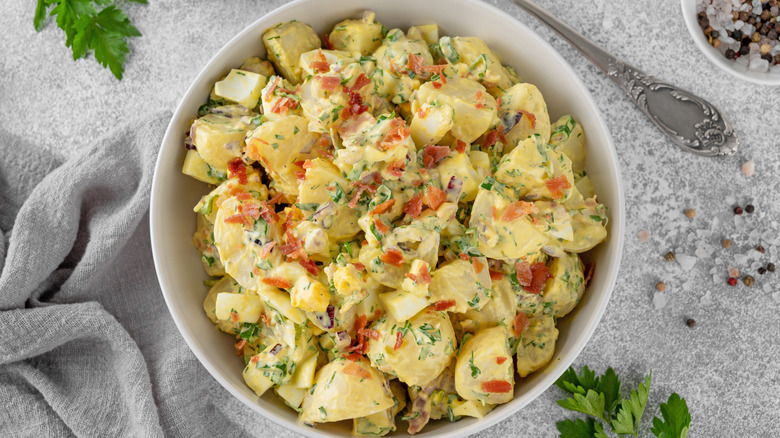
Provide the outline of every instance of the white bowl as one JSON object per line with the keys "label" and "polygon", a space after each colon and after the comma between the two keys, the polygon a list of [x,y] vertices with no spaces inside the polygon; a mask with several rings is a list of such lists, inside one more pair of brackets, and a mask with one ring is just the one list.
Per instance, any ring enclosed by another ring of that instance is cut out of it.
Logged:
{"label": "white bowl", "polygon": [[[312,429],[298,424],[295,413],[270,394],[259,399],[245,384],[241,374],[244,365],[236,356],[230,336],[217,331],[204,314],[202,303],[207,291],[201,282],[207,279],[190,239],[196,225],[192,207],[209,188],[180,172],[185,154],[184,136],[199,106],[206,101],[213,83],[249,56],[263,56],[265,52],[261,39],[263,31],[274,24],[295,19],[312,25],[319,34],[323,34],[339,21],[348,17],[359,17],[364,9],[376,10],[378,20],[387,26],[406,28],[413,24],[437,23],[444,34],[480,37],[510,65],[515,66],[523,79],[537,85],[544,95],[553,120],[570,113],[586,128],[588,155],[587,170],[601,201],[609,208],[609,238],[584,258],[596,263],[595,274],[584,297],[576,310],[557,324],[560,332],[554,358],[545,368],[516,383],[514,400],[498,407],[483,419],[465,418],[459,422],[437,421],[427,425],[420,437],[467,435],[484,429],[515,413],[545,391],[575,359],[593,333],[606,307],[616,279],[621,256],[624,224],[623,193],[615,150],[595,104],[582,82],[554,49],[525,26],[503,12],[478,0],[395,0],[391,2],[372,0],[297,0],[259,19],[234,38],[208,62],[184,96],[171,121],[163,141],[156,166],[151,196],[150,224],[153,254],[160,286],[172,316],[184,339],[207,370],[232,394],[252,409],[280,425],[308,436],[342,436],[350,434],[351,423],[324,424]],[[400,423],[396,435],[405,434],[405,423]]]}
{"label": "white bowl", "polygon": [[689,32],[693,40],[698,47],[711,62],[733,76],[754,83],[768,85],[780,85],[780,74],[776,73],[750,71],[746,69],[740,69],[733,60],[727,59],[720,51],[709,44],[706,37],[697,20],[696,0],[681,0],[682,11],[685,22]]}

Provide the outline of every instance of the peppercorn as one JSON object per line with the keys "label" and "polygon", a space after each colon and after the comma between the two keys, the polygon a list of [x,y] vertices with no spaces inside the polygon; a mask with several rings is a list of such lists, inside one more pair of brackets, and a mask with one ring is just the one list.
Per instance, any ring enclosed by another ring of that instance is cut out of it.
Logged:
{"label": "peppercorn", "polygon": [[777,39],[778,35],[777,31],[773,29],[771,31],[770,29],[766,35],[770,40],[774,40]]}
{"label": "peppercorn", "polygon": [[723,239],[721,243],[723,247],[723,248],[728,249],[732,246],[732,241],[729,239]]}
{"label": "peppercorn", "polygon": [[747,23],[751,25],[755,25],[756,24],[756,20],[754,16],[753,18],[752,16],[748,19]]}
{"label": "peppercorn", "polygon": [[780,54],[778,54],[773,57],[774,64],[780,64]]}
{"label": "peppercorn", "polygon": [[762,245],[758,245],[756,248],[757,251],[763,254],[764,252],[765,254],[765,249]]}
{"label": "peppercorn", "polygon": [[752,204],[748,204],[745,208],[745,211],[752,214],[755,210],[755,208]]}
{"label": "peppercorn", "polygon": [[763,275],[767,272],[766,268],[762,267],[759,267],[758,269],[758,273],[761,275]]}
{"label": "peppercorn", "polygon": [[744,277],[743,278],[743,282],[746,286],[750,287],[753,286],[755,280],[754,279],[752,276],[746,276]]}
{"label": "peppercorn", "polygon": [[696,322],[694,319],[690,318],[686,320],[686,325],[690,328],[694,328],[696,324]]}
{"label": "peppercorn", "polygon": [[[757,28],[759,33],[763,36],[765,36],[769,33],[771,28],[768,26],[763,25],[759,28]],[[757,23],[760,24],[762,23]]]}
{"label": "peppercorn", "polygon": [[733,39],[737,40],[737,41],[742,39],[743,35],[742,31],[740,30],[735,30],[731,35]]}
{"label": "peppercorn", "polygon": [[743,213],[743,209],[739,206],[736,206],[733,211],[734,211],[734,214],[739,215],[741,215]]}
{"label": "peppercorn", "polygon": [[739,20],[739,12],[735,11],[733,11],[732,14],[732,20],[735,21]]}
{"label": "peppercorn", "polygon": [[754,32],[752,36],[751,37],[752,42],[758,43],[761,39],[761,35],[757,32]]}
{"label": "peppercorn", "polygon": [[750,18],[750,14],[748,12],[744,11],[743,11],[739,13],[739,19],[744,22],[748,22],[746,21]]}
{"label": "peppercorn", "polygon": [[685,215],[689,218],[693,219],[696,215],[696,213],[695,209],[686,209],[685,211]]}
{"label": "peppercorn", "polygon": [[[736,59],[736,53],[735,51],[731,49],[727,49],[725,53],[725,57],[728,59],[732,59],[730,60]],[[780,57],[780,55],[776,56],[779,57]]]}
{"label": "peppercorn", "polygon": [[736,286],[737,282],[737,279],[733,277],[729,277],[727,281],[728,284],[732,286]]}
{"label": "peppercorn", "polygon": [[720,34],[718,31],[713,30],[710,36],[713,38],[719,38]]}
{"label": "peppercorn", "polygon": [[719,48],[722,44],[722,43],[719,39],[715,38],[711,43],[711,45],[715,48]]}
{"label": "peppercorn", "polygon": [[741,56],[748,55],[750,50],[749,51],[749,47],[745,44],[744,44],[740,47],[739,52],[739,53]]}
{"label": "peppercorn", "polygon": [[764,9],[762,13],[760,14],[760,18],[764,21],[768,20],[771,16],[771,14],[769,10],[768,9]]}
{"label": "peppercorn", "polygon": [[666,290],[666,286],[664,282],[662,281],[659,282],[655,284],[657,285],[655,286],[657,291],[662,292]]}
{"label": "peppercorn", "polygon": [[775,270],[775,265],[772,263],[768,263],[766,267],[766,269],[770,272],[774,272]]}
{"label": "peppercorn", "polygon": [[703,11],[698,14],[697,19],[698,23],[701,28],[705,28],[709,25],[709,21],[708,18],[704,12]]}
{"label": "peppercorn", "polygon": [[770,63],[771,63],[773,59],[771,55],[767,54],[763,54],[765,55],[761,55],[761,59],[763,59]]}
{"label": "peppercorn", "polygon": [[674,253],[670,251],[671,252],[667,252],[664,257],[665,259],[666,260],[672,262],[670,261],[675,261],[676,258],[675,257]]}

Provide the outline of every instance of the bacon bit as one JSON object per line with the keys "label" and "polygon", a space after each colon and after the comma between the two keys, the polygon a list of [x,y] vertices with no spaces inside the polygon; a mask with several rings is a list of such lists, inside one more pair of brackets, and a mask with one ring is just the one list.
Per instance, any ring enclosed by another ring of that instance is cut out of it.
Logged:
{"label": "bacon bit", "polygon": [[436,301],[433,305],[434,309],[438,311],[443,311],[447,309],[456,305],[456,301],[454,299],[450,299],[448,300],[444,300]]}
{"label": "bacon bit", "polygon": [[566,176],[562,175],[561,176],[554,178],[546,180],[545,183],[553,199],[559,199],[563,198],[566,194],[562,190],[568,189],[572,187]]}
{"label": "bacon bit", "polygon": [[288,289],[292,287],[292,284],[287,280],[283,278],[279,277],[264,277],[261,281],[265,284],[273,286],[282,289]]}
{"label": "bacon bit", "polygon": [[496,130],[491,130],[484,139],[482,145],[483,148],[486,149],[491,147],[496,144],[499,140],[499,138],[498,134]]}
{"label": "bacon bit", "polygon": [[238,191],[235,195],[238,200],[243,202],[244,201],[251,199],[252,197],[248,192],[242,191]]}
{"label": "bacon bit", "polygon": [[356,318],[353,327],[355,331],[356,332],[360,332],[360,330],[366,327],[367,323],[368,323],[367,318],[365,315],[361,315]]}
{"label": "bacon bit", "polygon": [[415,193],[410,200],[405,203],[402,210],[406,214],[407,214],[413,218],[417,218],[420,214],[422,210],[423,202],[423,197],[422,193]]}
{"label": "bacon bit", "polygon": [[284,245],[280,245],[279,248],[280,251],[283,255],[288,256],[288,259],[295,259],[299,258],[304,260],[308,260],[308,256],[305,251],[304,252],[302,242],[298,241],[289,229],[286,232],[288,243]]}
{"label": "bacon bit", "polygon": [[389,149],[408,138],[410,134],[410,130],[406,126],[404,120],[400,118],[396,118],[391,121],[390,128],[386,134],[376,147],[381,151],[385,151]]}
{"label": "bacon bit", "polygon": [[519,110],[519,112],[523,114],[524,116],[528,118],[530,124],[532,129],[535,129],[536,119],[535,115],[527,111],[523,110]]}
{"label": "bacon bit", "polygon": [[419,271],[419,279],[421,283],[425,284],[429,284],[432,280],[427,264],[423,263]]}
{"label": "bacon bit", "polygon": [[406,278],[408,278],[414,282],[417,283],[417,276],[411,273],[408,273],[404,274]]}
{"label": "bacon bit", "polygon": [[419,55],[415,54],[409,54],[408,57],[407,68],[417,74],[421,74],[423,70],[422,71],[424,61],[423,57]]}
{"label": "bacon bit", "polygon": [[535,294],[541,294],[545,283],[548,279],[552,277],[547,266],[543,263],[534,263],[530,268],[532,274],[532,278],[530,286],[524,286],[524,290],[530,293]]}
{"label": "bacon bit", "polygon": [[235,347],[237,356],[242,356],[244,353],[244,348],[247,343],[247,339],[242,339],[242,340],[238,342],[233,346]]}
{"label": "bacon bit", "polygon": [[380,260],[384,263],[396,266],[397,267],[401,267],[403,264],[404,258],[403,254],[399,251],[395,249],[390,249],[381,256]]}
{"label": "bacon bit", "polygon": [[425,182],[425,181],[421,179],[418,179],[411,182],[411,185],[415,187],[419,187],[422,186]]}
{"label": "bacon bit", "polygon": [[368,243],[368,241],[364,239],[361,243],[361,246],[366,246]]}
{"label": "bacon bit", "polygon": [[447,199],[446,193],[442,190],[432,185],[429,185],[426,192],[425,199],[426,204],[433,210],[437,210]]}
{"label": "bacon bit", "polygon": [[231,311],[229,315],[231,320],[235,322],[238,321],[239,317],[239,314],[235,311]]}
{"label": "bacon bit", "polygon": [[288,213],[285,221],[283,225],[282,226],[282,232],[286,234],[288,231],[292,229],[292,222],[294,217],[293,212],[296,210],[291,209]]}
{"label": "bacon bit", "polygon": [[503,272],[496,271],[492,270],[489,270],[490,277],[492,281],[497,281],[502,279],[505,275]]}
{"label": "bacon bit", "polygon": [[349,375],[361,378],[362,379],[364,378],[371,379],[371,374],[364,368],[356,362],[351,362],[345,365],[343,369],[343,373]]}
{"label": "bacon bit", "polygon": [[377,185],[381,185],[383,182],[383,180],[381,174],[378,172],[374,172],[372,177],[375,184]]}
{"label": "bacon bit", "polygon": [[372,82],[371,81],[364,73],[360,73],[355,82],[350,89],[351,91],[355,92],[361,89],[365,86],[370,84]]}
{"label": "bacon bit", "polygon": [[431,168],[446,157],[450,152],[450,148],[447,146],[437,146],[429,144],[425,146],[423,153],[423,164],[425,168]]}
{"label": "bacon bit", "polygon": [[416,115],[419,119],[423,119],[426,118],[430,110],[430,107],[426,106],[422,106],[416,111]]}
{"label": "bacon bit", "polygon": [[289,110],[294,109],[298,106],[298,102],[294,100],[287,97],[283,97],[277,101],[274,105],[271,110],[272,113],[281,113],[286,114]]}
{"label": "bacon bit", "polygon": [[505,222],[512,222],[516,220],[520,219],[530,214],[538,212],[537,207],[532,203],[524,201],[517,201],[509,204],[500,219]]}
{"label": "bacon bit", "polygon": [[301,266],[305,268],[308,272],[314,276],[317,276],[319,273],[319,268],[315,263],[315,262],[311,260],[307,260],[299,259],[298,262]]}
{"label": "bacon bit", "polygon": [[465,253],[460,253],[459,256],[461,260],[466,261],[470,261],[471,258]]}
{"label": "bacon bit", "polygon": [[271,318],[267,315],[263,313],[260,314],[261,319],[266,326],[269,326],[271,322]]}
{"label": "bacon bit", "polygon": [[306,177],[306,175],[305,171],[301,170],[297,171],[295,171],[296,179],[297,177],[298,181],[305,181]]}
{"label": "bacon bit", "polygon": [[259,205],[253,202],[246,202],[241,205],[243,216],[257,220],[260,216],[260,209]]}
{"label": "bacon bit", "polygon": [[432,82],[432,86],[436,89],[440,89],[442,87],[442,83],[436,82]]}
{"label": "bacon bit", "polygon": [[254,266],[251,272],[255,275],[262,277],[262,271],[256,266]]}
{"label": "bacon bit", "polygon": [[595,269],[595,264],[593,263],[589,263],[585,268],[586,273],[584,279],[584,283],[586,287],[589,283],[591,279]]}
{"label": "bacon bit", "polygon": [[492,380],[490,381],[482,382],[481,387],[482,391],[488,393],[507,393],[512,391],[513,387],[511,383],[506,381],[498,380]]}
{"label": "bacon bit", "polygon": [[377,331],[373,329],[365,328],[360,330],[361,334],[362,334],[367,337],[374,340],[379,340],[380,336],[378,331]]}
{"label": "bacon bit", "polygon": [[497,111],[498,112],[500,112],[502,104],[502,100],[503,99],[500,98],[496,99]]}
{"label": "bacon bit", "polygon": [[344,355],[344,358],[352,362],[358,362],[362,356],[360,353],[356,352],[353,352],[346,355]]}
{"label": "bacon bit", "polygon": [[368,213],[371,215],[375,215],[382,214],[390,210],[395,203],[395,199],[390,199],[378,205],[370,212]]}
{"label": "bacon bit", "polygon": [[501,143],[507,146],[508,142],[505,136],[505,130],[503,125],[499,125],[496,129],[496,131],[500,141],[503,142]]}
{"label": "bacon bit", "polygon": [[362,271],[366,270],[366,266],[361,263],[357,262],[353,263],[353,264],[358,271]]}
{"label": "bacon bit", "polygon": [[476,102],[475,109],[480,109],[484,107],[484,96],[482,91],[481,90],[476,92],[475,101]]}
{"label": "bacon bit", "polygon": [[334,46],[332,44],[329,40],[328,34],[323,34],[322,38],[324,46],[329,50],[333,50]]}
{"label": "bacon bit", "polygon": [[276,244],[276,241],[271,241],[263,245],[258,252],[258,256],[262,259],[265,260],[271,252]]}
{"label": "bacon bit", "polygon": [[396,335],[396,341],[393,349],[394,351],[400,349],[403,344],[403,337],[401,332],[399,330]]}
{"label": "bacon bit", "polygon": [[476,273],[479,274],[481,273],[485,266],[484,264],[475,257],[471,261]]}
{"label": "bacon bit", "polygon": [[325,56],[320,48],[316,56],[317,60],[311,63],[311,67],[321,72],[329,71],[330,67]]}
{"label": "bacon bit", "polygon": [[257,363],[259,359],[259,355],[257,355],[253,356],[250,360],[250,362],[254,364],[255,363]]}
{"label": "bacon bit", "polygon": [[402,161],[396,161],[391,163],[386,167],[386,171],[391,175],[400,178],[405,170],[405,163]]}
{"label": "bacon bit", "polygon": [[265,201],[262,201],[261,204],[260,214],[266,222],[271,223],[276,223],[279,219],[278,214],[271,208],[269,206]]}
{"label": "bacon bit", "polygon": [[360,197],[365,189],[359,187],[357,188],[356,188],[351,199],[350,200],[347,205],[351,208],[356,208]]}
{"label": "bacon bit", "polygon": [[281,80],[281,77],[277,76],[275,80],[271,85],[266,93],[264,97],[265,102],[270,102],[273,97],[273,94],[276,88]]}
{"label": "bacon bit", "polygon": [[447,64],[440,64],[438,65],[424,66],[423,65],[422,70],[427,72],[440,73],[447,67]]}
{"label": "bacon bit", "polygon": [[389,226],[379,219],[375,219],[374,222],[375,228],[382,234],[386,234],[389,230]]}
{"label": "bacon bit", "polygon": [[516,273],[516,277],[519,284],[524,287],[528,287],[531,286],[533,278],[533,273],[531,269],[531,266],[528,262],[520,260],[522,261],[517,262],[515,266]]}
{"label": "bacon bit", "polygon": [[237,177],[240,184],[246,184],[247,180],[246,167],[241,158],[237,157],[228,162],[228,174],[230,178]]}
{"label": "bacon bit", "polygon": [[236,214],[229,217],[224,220],[225,223],[241,223],[245,225],[251,225],[251,223],[247,217],[242,214]]}
{"label": "bacon bit", "polygon": [[497,357],[496,359],[496,363],[499,365],[503,364],[508,358],[506,357]]}
{"label": "bacon bit", "polygon": [[362,97],[358,93],[351,91],[347,91],[350,98],[347,108],[349,109],[349,115],[358,115],[367,111],[369,106],[363,104]]}
{"label": "bacon bit", "polygon": [[322,88],[326,90],[333,90],[341,84],[341,80],[339,76],[334,76],[320,76],[320,80]]}
{"label": "bacon bit", "polygon": [[457,140],[456,147],[456,151],[459,153],[465,153],[466,148],[467,144],[463,141],[461,140]]}
{"label": "bacon bit", "polygon": [[516,315],[513,321],[513,331],[516,337],[519,337],[525,329],[529,326],[530,322],[526,314],[521,312]]}

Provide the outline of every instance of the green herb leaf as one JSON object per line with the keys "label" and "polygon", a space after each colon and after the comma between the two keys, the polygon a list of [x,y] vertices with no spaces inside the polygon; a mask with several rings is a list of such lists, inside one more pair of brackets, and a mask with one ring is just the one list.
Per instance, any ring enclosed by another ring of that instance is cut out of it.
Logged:
{"label": "green herb leaf", "polygon": [[646,377],[644,383],[639,385],[637,390],[631,391],[629,398],[623,399],[617,407],[617,413],[611,424],[614,432],[620,434],[637,434],[641,418],[644,412],[647,403],[652,373]]}
{"label": "green herb leaf", "polygon": [[605,395],[589,389],[585,395],[576,393],[571,397],[564,400],[556,401],[560,406],[566,409],[584,413],[600,419],[604,419]]}
{"label": "green herb leaf", "polygon": [[686,401],[676,393],[672,393],[666,403],[660,404],[660,409],[663,420],[656,417],[653,418],[653,424],[651,431],[657,438],[686,438],[690,427],[691,418]]}
{"label": "green herb leaf", "polygon": [[609,367],[601,377],[598,383],[597,391],[603,393],[605,397],[605,408],[609,417],[616,407],[621,395],[620,389],[621,385],[620,381],[613,368]]}
{"label": "green herb leaf", "polygon": [[606,438],[607,436],[604,432],[602,424],[597,422],[593,418],[588,418],[585,420],[578,419],[574,420],[566,420],[556,423],[556,427],[560,433],[560,438]]}

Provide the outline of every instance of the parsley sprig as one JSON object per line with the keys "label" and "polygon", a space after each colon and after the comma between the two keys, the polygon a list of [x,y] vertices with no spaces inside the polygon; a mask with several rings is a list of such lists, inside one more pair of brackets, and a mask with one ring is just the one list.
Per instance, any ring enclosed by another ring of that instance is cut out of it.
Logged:
{"label": "parsley sprig", "polygon": [[[142,35],[130,22],[127,16],[113,4],[113,0],[38,0],[35,13],[34,24],[36,31],[40,31],[44,28],[47,15],[56,17],[57,26],[65,32],[65,45],[71,48],[74,60],[85,57],[91,50],[94,54],[96,59],[102,66],[110,69],[114,76],[121,80],[124,70],[125,56],[129,51],[127,44],[127,39]],[[148,0],[129,0],[133,2],[146,4]]]}
{"label": "parsley sprig", "polygon": [[[648,401],[652,373],[645,377],[644,382],[639,384],[636,390],[632,390],[628,397],[621,399],[621,383],[615,372],[610,366],[603,375],[597,377],[586,365],[579,375],[571,367],[555,382],[557,386],[572,396],[557,402],[560,406],[573,411],[584,413],[589,416],[585,419],[564,420],[556,424],[561,438],[608,438],[603,425],[608,425],[613,433],[621,437],[631,436],[639,437],[640,422]],[[674,392],[660,407],[662,419],[654,416],[651,431],[657,438],[686,438],[690,425],[691,419],[686,401]]]}

